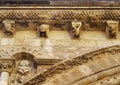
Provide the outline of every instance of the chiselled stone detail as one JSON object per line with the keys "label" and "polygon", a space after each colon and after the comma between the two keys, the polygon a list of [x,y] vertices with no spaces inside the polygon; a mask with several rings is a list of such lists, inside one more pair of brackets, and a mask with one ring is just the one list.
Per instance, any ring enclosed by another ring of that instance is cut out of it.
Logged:
{"label": "chiselled stone detail", "polygon": [[14,59],[0,59],[0,72],[5,71],[11,73],[15,66],[15,62]]}
{"label": "chiselled stone detail", "polygon": [[[75,17],[76,19],[76,17],[82,20],[87,20],[90,14],[91,16],[92,14],[103,20],[107,20],[112,18],[114,20],[118,20],[120,19],[119,17],[120,13],[119,15],[119,10],[110,10],[111,8],[106,9],[108,10],[103,10],[104,8],[99,9],[98,7],[98,10],[93,8],[92,10],[82,10],[82,8],[74,8],[76,9],[75,11],[73,7],[73,10],[72,8],[68,8],[67,7],[67,11],[66,9],[63,8],[63,10],[58,10],[60,9],[56,7],[54,11],[50,10],[48,10],[47,9],[47,8],[42,9],[42,10],[9,10],[9,12],[4,10],[3,9],[0,13],[0,17],[2,18],[11,19],[18,20],[23,19],[23,17],[27,19],[28,20],[45,20],[52,19],[50,20],[55,20],[57,19],[53,17],[60,15],[58,16],[62,17],[59,19],[64,20],[74,20]],[[44,15],[47,15],[45,18]],[[83,8],[85,9],[84,6]],[[70,9],[72,10],[68,10],[69,9]],[[46,10],[45,10],[43,9],[46,9]]]}
{"label": "chiselled stone detail", "polygon": [[[98,7],[96,2],[90,0],[91,3],[85,2],[83,3],[90,4],[87,6],[78,5],[74,6],[74,3],[80,2],[75,0],[74,1],[73,5],[65,6],[65,4],[71,4],[72,2],[68,0],[63,0],[60,2],[62,0],[49,0],[50,3],[42,5],[39,1],[40,6],[33,6],[32,2],[38,4],[33,0],[27,0],[31,2],[29,3],[21,4],[25,1],[17,0],[14,5],[12,1],[2,0],[0,4],[1,4],[0,9],[0,30],[1,28],[0,35],[0,85],[98,85],[107,84],[111,85],[115,81],[115,85],[119,85],[120,67],[120,35],[119,29],[120,27],[120,8],[118,3],[114,6],[115,2],[114,4],[111,0],[109,4],[101,6],[103,3],[103,1],[99,1],[100,5]],[[50,1],[58,1],[58,3],[64,5],[60,6],[52,6],[50,5],[55,4]],[[93,3],[96,6],[91,6]],[[111,45],[113,47],[107,47]],[[5,4],[5,6],[1,5]],[[27,4],[28,6],[24,6]],[[108,39],[113,38],[115,39]]]}
{"label": "chiselled stone detail", "polygon": [[98,84],[101,85],[106,84],[110,84],[111,85],[112,84],[119,85],[120,79],[120,74],[115,74],[117,75],[113,75],[109,77],[105,78],[101,80],[99,80],[93,83],[89,84],[90,85],[94,85]]}
{"label": "chiselled stone detail", "polygon": [[49,25],[45,24],[41,24],[41,25],[37,27],[37,35],[41,37],[45,37],[48,38],[49,29]]}
{"label": "chiselled stone detail", "polygon": [[20,61],[20,62],[18,66],[17,73],[17,77],[16,75],[17,79],[16,79],[18,83],[21,83],[25,81],[26,79],[26,78],[30,77],[30,74],[32,70],[30,66],[31,66],[29,61],[28,60],[24,60]]}
{"label": "chiselled stone detail", "polygon": [[[38,74],[31,79],[27,81],[29,82],[24,83],[24,85],[30,84],[28,83],[30,82],[34,82],[35,83],[37,81],[41,82],[41,83],[45,81],[46,80],[41,80],[44,79],[43,76],[46,78],[47,76],[48,78],[51,74],[51,76],[55,74],[57,74],[58,70],[60,74],[61,73],[68,70],[73,68],[75,66],[81,65],[90,61],[92,61],[100,58],[96,56],[98,55],[105,54],[107,53],[113,55],[115,55],[110,52],[112,51],[113,53],[113,49],[116,53],[120,53],[119,52],[120,47],[119,46],[115,46],[113,47],[105,48],[100,50],[89,53],[75,58],[71,59],[67,61],[62,62],[59,64],[55,66],[51,67],[52,68],[47,70],[49,71],[46,71],[38,75]],[[38,79],[42,79],[40,80]]]}
{"label": "chiselled stone detail", "polygon": [[79,38],[82,30],[81,25],[82,27],[82,22],[78,21],[79,20],[75,20],[72,22],[72,26],[73,30],[72,29],[74,36],[74,37],[78,37]]}
{"label": "chiselled stone detail", "polygon": [[8,35],[12,35],[16,32],[15,27],[15,21],[9,20],[5,20],[2,22],[4,26],[3,31],[4,33]]}
{"label": "chiselled stone detail", "polygon": [[107,21],[106,34],[109,38],[117,38],[118,36],[119,23],[119,21],[109,21],[111,20]]}

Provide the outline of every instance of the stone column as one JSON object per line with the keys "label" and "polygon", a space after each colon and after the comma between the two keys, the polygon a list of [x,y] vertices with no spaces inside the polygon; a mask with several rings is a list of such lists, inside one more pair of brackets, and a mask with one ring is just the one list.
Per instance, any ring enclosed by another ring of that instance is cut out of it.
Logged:
{"label": "stone column", "polygon": [[1,72],[0,81],[0,85],[8,85],[9,77],[9,73],[7,72]]}

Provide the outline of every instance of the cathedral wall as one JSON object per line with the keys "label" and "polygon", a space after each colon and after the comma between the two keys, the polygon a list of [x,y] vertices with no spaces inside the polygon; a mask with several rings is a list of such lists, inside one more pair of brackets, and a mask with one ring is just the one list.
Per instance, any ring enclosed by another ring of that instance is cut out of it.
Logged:
{"label": "cathedral wall", "polygon": [[6,36],[1,30],[0,35],[0,56],[3,57],[10,57],[16,53],[21,52],[27,52],[33,54],[36,58],[47,59],[67,59],[69,58],[78,56],[94,50],[106,47],[120,44],[120,40],[118,39],[108,39],[105,34],[104,32],[98,31],[83,31],[81,35],[81,39],[71,39],[70,34],[66,31],[50,31],[49,36],[49,38],[43,38],[37,37],[36,32],[37,31],[30,30],[32,31],[28,30],[30,31],[17,31],[12,37]]}

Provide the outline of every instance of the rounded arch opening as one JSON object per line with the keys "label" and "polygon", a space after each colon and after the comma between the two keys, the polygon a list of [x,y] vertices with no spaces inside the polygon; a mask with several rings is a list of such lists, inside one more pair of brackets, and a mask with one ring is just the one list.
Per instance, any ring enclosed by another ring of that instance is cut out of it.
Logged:
{"label": "rounded arch opening", "polygon": [[12,58],[16,59],[15,60],[15,67],[13,71],[14,74],[10,75],[13,76],[14,76],[15,80],[14,79],[14,83],[19,84],[23,83],[23,81],[24,83],[26,79],[36,74],[37,70],[37,65],[35,61],[34,60],[35,56],[34,58],[34,55],[31,54],[26,52],[19,52],[17,53],[13,55],[12,54]]}
{"label": "rounded arch opening", "polygon": [[13,55],[12,54],[12,58],[14,58],[16,62],[17,67],[19,65],[21,61],[26,60],[31,62],[31,66],[36,69],[37,67],[37,66],[34,60],[35,56],[32,54],[25,52],[19,52],[17,53]]}
{"label": "rounded arch opening", "polygon": [[26,52],[20,52],[18,53],[17,53],[13,55],[12,54],[12,58],[14,58],[16,60],[24,60],[22,59],[26,60],[26,59],[30,61],[34,61],[34,57],[36,57],[34,55]]}

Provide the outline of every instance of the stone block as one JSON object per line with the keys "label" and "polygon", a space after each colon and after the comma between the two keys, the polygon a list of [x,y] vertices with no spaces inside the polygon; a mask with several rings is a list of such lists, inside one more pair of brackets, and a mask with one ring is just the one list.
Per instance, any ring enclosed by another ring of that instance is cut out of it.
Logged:
{"label": "stone block", "polygon": [[100,47],[108,47],[113,45],[113,42],[109,40],[103,41],[98,40],[97,42],[97,46]]}
{"label": "stone block", "polygon": [[14,39],[12,38],[2,38],[1,41],[1,45],[14,45]]}
{"label": "stone block", "polygon": [[25,39],[23,43],[23,45],[32,46],[40,46],[41,44],[41,43],[40,39]]}
{"label": "stone block", "polygon": [[112,40],[111,40],[114,46],[115,45],[120,45],[120,40],[114,40],[116,39]]}
{"label": "stone block", "polygon": [[92,69],[87,66],[88,65],[80,65],[79,67],[78,65],[79,70],[85,75],[90,75],[92,73]]}
{"label": "stone block", "polygon": [[97,40],[81,40],[75,45],[83,47],[90,47],[88,46],[92,47],[90,46],[94,47],[97,46],[96,41]]}
{"label": "stone block", "polygon": [[105,34],[105,32],[97,31],[82,31],[81,35],[81,39],[92,40],[107,40],[107,38]]}

